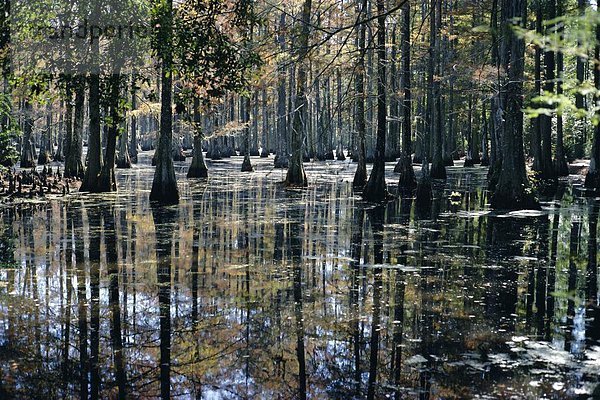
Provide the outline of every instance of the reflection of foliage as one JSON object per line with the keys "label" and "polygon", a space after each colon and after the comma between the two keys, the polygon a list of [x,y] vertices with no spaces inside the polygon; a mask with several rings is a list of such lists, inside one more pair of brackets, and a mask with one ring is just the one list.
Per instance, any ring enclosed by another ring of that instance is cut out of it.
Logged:
{"label": "reflection of foliage", "polygon": [[0,227],[0,268],[12,267],[15,263],[14,254],[14,239],[8,230],[4,228]]}

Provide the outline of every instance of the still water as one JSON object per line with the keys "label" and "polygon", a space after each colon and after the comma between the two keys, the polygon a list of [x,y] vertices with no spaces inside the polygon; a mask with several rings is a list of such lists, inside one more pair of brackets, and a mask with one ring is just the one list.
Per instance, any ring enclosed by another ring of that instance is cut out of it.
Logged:
{"label": "still water", "polygon": [[[283,172],[271,169],[271,161],[256,161],[257,173],[240,173],[241,158],[210,164],[211,179],[206,182],[185,180],[185,164],[177,164],[182,199],[179,206],[153,210],[148,201],[152,172],[147,153],[133,170],[119,171],[119,193],[107,195],[79,195],[0,209],[0,399],[110,398],[299,399],[419,398],[426,399],[589,398],[600,391],[600,313],[598,307],[597,225],[600,202],[580,196],[578,179],[571,179],[555,197],[544,199],[543,212],[502,214],[489,212],[484,169],[451,168],[447,185],[437,188],[431,210],[417,211],[412,198],[401,198],[377,209],[364,203],[351,191],[352,163],[307,164],[311,187],[300,192],[282,189]],[[388,183],[397,179],[390,171]]]}

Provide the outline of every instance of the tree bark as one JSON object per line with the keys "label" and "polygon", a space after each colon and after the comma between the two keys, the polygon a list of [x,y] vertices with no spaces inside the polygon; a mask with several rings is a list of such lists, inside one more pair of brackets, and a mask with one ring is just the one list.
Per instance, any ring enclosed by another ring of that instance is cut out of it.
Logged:
{"label": "tree bark", "polygon": [[410,1],[407,1],[402,8],[401,45],[401,82],[403,94],[402,109],[402,153],[394,171],[400,174],[399,181],[399,190],[411,190],[415,188],[417,184],[415,175],[411,160],[412,150],[412,120],[411,109],[412,105],[411,78],[411,33],[410,29],[411,19]]}
{"label": "tree bark", "polygon": [[[362,188],[367,184],[366,151],[365,145],[366,135],[365,108],[365,57],[366,35],[366,23],[362,22],[358,29],[358,36],[357,45],[359,52],[355,78],[356,114],[355,123],[358,142],[357,146],[358,158],[358,165],[354,176],[353,183],[353,188]],[[368,5],[368,0],[357,0],[357,14],[359,19],[365,15]]]}
{"label": "tree bark", "polygon": [[172,66],[173,62],[171,49],[172,41],[171,31],[172,27],[173,9],[173,5],[172,0],[166,0],[165,12],[167,15],[163,19],[167,26],[161,26],[162,33],[161,36],[164,42],[160,56],[162,61],[161,72],[161,108],[159,141],[157,151],[157,163],[150,196],[150,201],[162,204],[177,204],[179,201],[179,195],[172,157]]}
{"label": "tree bark", "polygon": [[304,146],[303,142],[306,125],[307,109],[306,86],[307,77],[306,64],[306,57],[308,53],[310,26],[310,19],[312,4],[312,0],[305,0],[302,11],[302,26],[298,46],[298,69],[296,81],[297,86],[293,116],[292,133],[292,153],[285,183],[286,186],[302,187],[307,186],[307,179],[303,164],[303,154]]}
{"label": "tree bark", "polygon": [[446,179],[446,169],[443,160],[442,148],[443,144],[442,140],[443,134],[443,124],[441,110],[440,56],[441,14],[441,0],[431,0],[431,30],[430,34],[432,35],[431,42],[432,47],[430,55],[431,59],[430,73],[435,74],[430,77],[430,81],[433,85],[432,92],[433,97],[431,113],[432,113],[431,130],[433,149],[433,156],[431,170],[431,177],[434,179]]}
{"label": "tree bark", "polygon": [[540,208],[530,189],[526,173],[523,145],[523,82],[525,47],[524,40],[515,33],[512,26],[515,18],[520,19],[519,24],[525,26],[527,11],[527,0],[502,0],[502,29],[500,61],[502,66],[508,77],[501,83],[500,104],[498,108],[502,111],[504,120],[502,124],[503,134],[502,164],[497,185],[491,200],[492,207],[503,209]]}
{"label": "tree bark", "polygon": [[[594,135],[589,168],[585,180],[585,187],[596,191],[600,190],[600,124],[597,124],[594,129]],[[596,60],[600,59],[600,24],[596,28],[596,37],[595,58]],[[600,89],[600,70],[596,67],[594,70],[594,81],[596,89]],[[594,99],[596,107],[596,117],[600,117],[600,96],[596,95]]]}
{"label": "tree bark", "polygon": [[192,162],[188,171],[187,176],[189,178],[208,178],[208,170],[205,163],[202,146],[203,134],[200,113],[199,107],[201,106],[198,98],[194,98],[193,124],[195,132],[193,154]]}
{"label": "tree bark", "polygon": [[377,39],[377,53],[378,57],[377,64],[377,133],[374,165],[368,181],[363,191],[363,198],[368,201],[375,202],[383,201],[388,197],[388,193],[385,178],[385,157],[387,118],[386,83],[386,62],[387,64],[385,43],[386,39],[385,24],[386,19],[385,10],[385,0],[377,0],[377,20],[378,24]]}
{"label": "tree bark", "polygon": [[101,126],[100,115],[100,76],[96,73],[91,73],[89,83],[89,125],[88,148],[87,158],[88,163],[83,182],[80,191],[97,191],[98,177],[102,168]]}

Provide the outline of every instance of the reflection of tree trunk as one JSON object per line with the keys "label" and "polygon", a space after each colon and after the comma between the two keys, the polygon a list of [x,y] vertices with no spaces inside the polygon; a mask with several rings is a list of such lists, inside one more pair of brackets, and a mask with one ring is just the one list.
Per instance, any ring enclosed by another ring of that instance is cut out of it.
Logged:
{"label": "reflection of tree trunk", "polygon": [[[82,217],[83,209],[74,211],[72,219],[68,216],[68,219],[73,221],[75,229],[75,245],[77,284],[78,316],[79,344],[79,358],[80,380],[80,399],[88,399],[89,364],[88,353],[88,347],[87,298],[86,287],[84,254],[83,231],[83,221]],[[82,203],[77,205],[82,208]]]}
{"label": "reflection of tree trunk", "polygon": [[[92,400],[99,400],[100,384],[99,359],[99,342],[100,314],[99,294],[100,274],[100,254],[101,242],[99,233],[90,231],[89,259],[90,263],[90,283],[91,303],[90,330],[90,353],[91,391],[90,395]],[[90,227],[96,227],[100,226],[101,219],[97,208],[91,208],[88,217]]]}
{"label": "reflection of tree trunk", "polygon": [[589,229],[588,252],[588,262],[586,274],[586,289],[587,299],[586,320],[590,322],[586,322],[586,340],[588,346],[596,343],[600,338],[600,308],[598,305],[598,284],[597,277],[598,273],[597,262],[597,227],[599,207],[598,203],[594,201],[593,205],[589,206]]}
{"label": "reflection of tree trunk", "polygon": [[[578,274],[577,263],[579,252],[579,243],[581,232],[581,224],[579,216],[573,217],[570,235],[569,258],[569,264],[567,284],[568,288],[568,293],[572,293],[576,290],[577,276]],[[570,296],[567,302],[567,318],[565,338],[565,350],[570,352],[574,339],[573,335],[575,311],[575,303]]]}
{"label": "reflection of tree trunk", "polygon": [[547,286],[546,307],[546,324],[545,328],[546,336],[546,340],[551,341],[551,326],[554,315],[554,302],[555,298],[553,294],[555,292],[556,276],[557,244],[558,246],[558,232],[560,217],[560,213],[556,212],[553,218],[551,236],[551,247],[548,268]]}
{"label": "reflection of tree trunk", "polygon": [[544,337],[544,320],[546,309],[547,270],[548,244],[548,222],[547,217],[538,221],[539,227],[539,233],[538,238],[539,244],[538,263],[536,275],[536,317],[537,333],[540,337]]}
{"label": "reflection of tree trunk", "polygon": [[362,208],[355,209],[355,222],[353,226],[350,251],[352,260],[350,264],[351,272],[350,306],[351,308],[350,329],[352,332],[352,336],[354,359],[354,368],[355,366],[354,377],[357,395],[360,391],[361,380],[360,359],[361,337],[360,330],[359,291],[360,293],[359,282],[359,276],[361,275],[360,266],[360,261],[362,253],[363,230],[364,216],[364,212]]}
{"label": "reflection of tree trunk", "polygon": [[373,306],[371,326],[370,353],[370,360],[367,399],[371,400],[375,398],[375,387],[377,379],[377,372],[380,332],[381,328],[380,323],[381,301],[382,278],[383,248],[383,221],[385,209],[382,207],[378,207],[369,214],[373,231],[373,240],[374,262],[376,266],[373,270],[374,275],[373,292]]}
{"label": "reflection of tree trunk", "polygon": [[[296,353],[298,364],[298,378],[299,382],[298,391],[298,399],[303,400],[307,399],[307,385],[305,353],[304,332],[302,277],[302,247],[301,226],[300,221],[294,220],[290,227],[290,242],[293,267],[293,292],[295,308],[295,326],[297,343],[296,346]],[[299,214],[296,215],[299,220]]]}
{"label": "reflection of tree trunk", "polygon": [[171,301],[171,251],[173,236],[173,225],[176,218],[175,211],[169,209],[157,208],[152,209],[156,235],[157,278],[160,321],[160,377],[161,399],[170,399],[171,348],[171,317],[170,313]]}
{"label": "reflection of tree trunk", "polygon": [[126,375],[124,366],[120,308],[119,289],[119,276],[117,246],[116,229],[114,217],[114,211],[112,207],[103,210],[104,220],[104,232],[107,270],[109,281],[109,305],[111,316],[111,342],[113,350],[113,355],[115,371],[115,376],[118,388],[118,399],[126,399]]}

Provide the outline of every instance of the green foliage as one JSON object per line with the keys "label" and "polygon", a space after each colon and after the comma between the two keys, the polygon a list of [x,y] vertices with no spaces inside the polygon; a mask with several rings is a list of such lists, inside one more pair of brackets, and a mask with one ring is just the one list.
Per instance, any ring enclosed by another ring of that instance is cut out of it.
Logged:
{"label": "green foliage", "polygon": [[15,140],[21,132],[18,124],[11,114],[11,108],[10,97],[4,94],[0,94],[0,123],[2,126],[0,129],[0,167],[10,168],[15,164],[19,156],[14,145]]}
{"label": "green foliage", "polygon": [[[181,95],[197,96],[205,102],[223,95],[229,91],[239,91],[248,85],[250,71],[260,65],[260,57],[249,45],[253,27],[259,22],[254,12],[253,2],[246,0],[235,2],[220,0],[186,0],[179,3],[173,13],[172,47],[175,71],[188,90],[183,90]],[[168,23],[168,19],[158,16],[157,20],[159,24]],[[161,26],[157,33],[159,40],[164,33]],[[162,0],[157,12],[165,12]],[[157,45],[156,49],[160,55],[161,47]]]}

